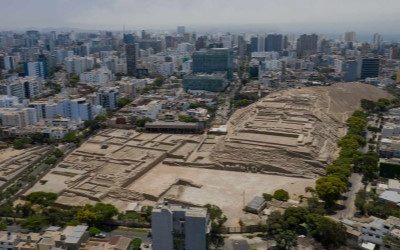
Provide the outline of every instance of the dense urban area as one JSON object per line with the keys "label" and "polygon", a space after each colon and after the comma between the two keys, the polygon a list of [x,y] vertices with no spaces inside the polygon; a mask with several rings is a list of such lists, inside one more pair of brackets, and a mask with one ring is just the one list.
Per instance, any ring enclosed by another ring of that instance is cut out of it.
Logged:
{"label": "dense urban area", "polygon": [[108,249],[200,250],[211,249],[236,250],[288,249],[400,249],[400,86],[400,45],[378,34],[371,34],[369,41],[360,41],[355,32],[349,31],[336,37],[313,34],[198,32],[179,25],[175,31],[133,30],[112,31],[48,30],[4,31],[0,34],[0,249],[83,249],[87,250]]}

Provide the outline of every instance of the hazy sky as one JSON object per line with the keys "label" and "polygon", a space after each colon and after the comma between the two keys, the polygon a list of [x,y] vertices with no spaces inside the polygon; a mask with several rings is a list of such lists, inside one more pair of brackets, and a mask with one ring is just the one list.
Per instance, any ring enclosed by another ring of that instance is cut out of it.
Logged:
{"label": "hazy sky", "polygon": [[55,27],[67,27],[93,29],[122,29],[123,24],[128,29],[155,28],[167,29],[180,25],[186,25],[188,29],[196,27],[227,27],[251,25],[264,25],[270,29],[295,31],[324,30],[339,31],[354,30],[363,32],[373,29],[379,32],[388,33],[397,32],[397,28],[400,22],[400,0],[0,0],[0,30],[9,29],[35,27],[40,28]]}

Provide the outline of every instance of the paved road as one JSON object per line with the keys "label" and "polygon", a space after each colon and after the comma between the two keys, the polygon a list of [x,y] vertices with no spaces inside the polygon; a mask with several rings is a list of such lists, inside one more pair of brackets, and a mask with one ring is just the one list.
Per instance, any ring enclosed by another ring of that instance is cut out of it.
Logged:
{"label": "paved road", "polygon": [[362,180],[362,175],[361,175],[357,173],[353,173],[349,179],[349,181],[351,184],[351,186],[348,192],[343,195],[347,197],[347,199],[343,201],[342,205],[344,205],[346,209],[337,212],[333,217],[340,219],[348,218],[349,219],[353,217],[356,210],[355,204],[354,204],[357,192],[362,189],[363,185]]}

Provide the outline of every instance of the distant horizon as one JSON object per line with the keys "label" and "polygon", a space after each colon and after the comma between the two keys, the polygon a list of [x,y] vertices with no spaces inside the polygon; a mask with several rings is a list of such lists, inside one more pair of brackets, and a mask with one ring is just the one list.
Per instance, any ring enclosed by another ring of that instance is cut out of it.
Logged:
{"label": "distant horizon", "polygon": [[[247,29],[245,25],[236,26],[232,25],[220,26],[217,27],[213,26],[194,26],[178,25],[174,27],[170,27],[165,29],[159,28],[142,28],[131,29],[125,28],[125,33],[135,32],[139,32],[142,30],[146,30],[150,32],[167,32],[171,33],[176,32],[177,26],[185,26],[187,32],[203,34],[208,33],[221,33],[244,34],[266,34],[271,33],[292,34],[297,35],[314,33],[320,35],[325,36],[329,39],[337,39],[346,32],[355,32],[357,40],[360,42],[368,42],[372,41],[373,34],[378,33],[382,36],[383,41],[400,41],[400,31],[397,33],[382,33],[377,31],[365,32],[359,32],[355,30],[346,30],[335,32],[327,32],[327,30],[320,30],[316,31],[308,30],[301,31],[301,30],[276,30],[265,28],[264,30],[261,23],[257,26],[251,25]],[[73,31],[78,32],[99,32],[104,31],[119,32],[123,32],[124,28],[122,27],[118,29],[105,29],[107,28],[92,29],[72,27],[25,27],[10,29],[2,29],[0,26],[0,32],[24,32],[28,30],[37,30],[44,33],[53,31],[62,32],[69,32]]]}
{"label": "distant horizon", "polygon": [[400,32],[396,26],[400,21],[400,16],[397,12],[400,8],[400,0],[387,0],[383,1],[371,0],[251,0],[246,1],[238,0],[150,0],[146,1],[136,0],[37,0],[33,1],[19,0],[2,0],[0,11],[0,30],[24,30],[30,27],[36,27],[36,29],[45,29],[49,27],[56,29],[68,28],[90,30],[122,30],[123,25],[128,30],[172,30],[179,25],[184,25],[190,30],[201,32],[206,30],[215,31],[277,32],[284,33],[321,33],[340,34],[346,31],[354,31],[360,34],[369,34],[378,33],[397,36]]}

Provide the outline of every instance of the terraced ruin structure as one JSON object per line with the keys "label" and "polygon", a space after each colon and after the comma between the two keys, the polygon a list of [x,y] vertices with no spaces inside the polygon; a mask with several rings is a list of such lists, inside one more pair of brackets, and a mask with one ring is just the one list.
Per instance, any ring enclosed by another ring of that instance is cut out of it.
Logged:
{"label": "terraced ruin structure", "polygon": [[305,187],[314,185],[316,177],[324,173],[325,166],[335,159],[338,150],[336,141],[346,133],[345,119],[358,108],[361,99],[391,98],[386,92],[369,85],[351,83],[353,84],[338,84],[328,87],[315,87],[280,91],[272,94],[249,106],[234,113],[228,123],[227,134],[182,134],[142,133],[132,130],[106,129],[93,136],[70,154],[27,192],[42,191],[59,193],[57,203],[67,206],[78,206],[88,203],[104,202],[114,204],[119,210],[124,211],[133,203],[144,205],[153,205],[161,201],[170,201],[174,203],[196,206],[202,206],[208,203],[218,205],[229,218],[228,225],[237,225],[239,219],[246,223],[258,222],[259,216],[244,213],[242,209],[253,197],[283,188],[289,192],[291,199],[296,199],[305,194]]}

